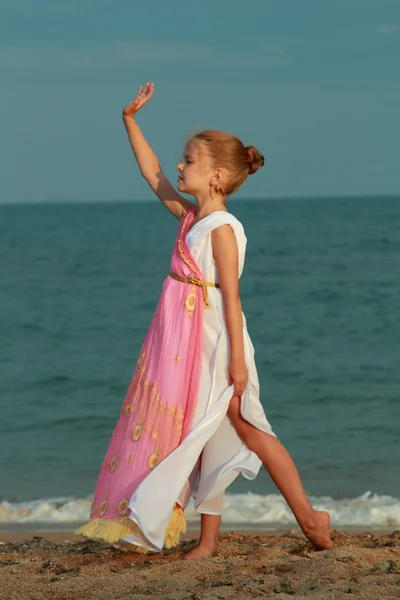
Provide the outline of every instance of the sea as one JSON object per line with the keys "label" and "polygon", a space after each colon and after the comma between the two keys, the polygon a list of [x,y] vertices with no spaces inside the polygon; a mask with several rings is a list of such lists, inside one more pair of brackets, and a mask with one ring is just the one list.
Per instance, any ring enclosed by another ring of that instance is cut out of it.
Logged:
{"label": "sea", "polygon": [[[293,456],[308,495],[316,508],[329,510],[333,527],[400,528],[400,197],[339,198],[232,200],[227,208],[243,223],[248,240],[245,267],[240,286],[243,309],[255,350],[263,407],[277,436]],[[71,529],[88,518],[97,477],[148,327],[156,307],[179,223],[158,201],[0,206],[0,530]],[[223,518],[224,528],[284,528],[294,525],[293,515],[263,467],[254,482],[239,476],[227,490]],[[200,522],[191,503],[186,514],[190,526]]]}

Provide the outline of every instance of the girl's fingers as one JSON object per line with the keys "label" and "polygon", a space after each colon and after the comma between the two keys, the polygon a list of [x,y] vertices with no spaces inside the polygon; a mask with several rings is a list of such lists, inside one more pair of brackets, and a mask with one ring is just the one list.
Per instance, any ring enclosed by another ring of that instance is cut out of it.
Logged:
{"label": "girl's fingers", "polygon": [[244,383],[235,383],[234,386],[234,395],[240,396],[244,393],[246,386],[246,384]]}
{"label": "girl's fingers", "polygon": [[152,92],[153,92],[154,84],[149,83],[147,84],[146,85],[146,91],[145,89],[146,95],[151,96]]}
{"label": "girl's fingers", "polygon": [[144,89],[141,85],[138,92],[138,97],[144,98],[146,99],[151,97],[154,88],[154,84],[152,84],[148,82],[147,81],[144,87]]}
{"label": "girl's fingers", "polygon": [[138,110],[151,98],[154,88],[154,84],[146,82],[145,86],[139,86],[138,92],[136,97],[132,99],[131,103],[128,105],[131,110]]}

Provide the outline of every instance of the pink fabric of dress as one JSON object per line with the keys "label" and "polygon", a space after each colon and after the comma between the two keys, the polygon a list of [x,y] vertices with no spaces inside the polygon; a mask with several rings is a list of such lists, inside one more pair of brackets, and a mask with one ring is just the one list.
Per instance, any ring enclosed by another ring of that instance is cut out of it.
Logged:
{"label": "pink fabric of dress", "polygon": [[[135,372],[124,401],[120,418],[112,436],[98,479],[91,511],[91,519],[119,519],[130,516],[128,504],[133,493],[150,472],[181,444],[190,431],[196,407],[201,371],[201,358],[202,354],[204,295],[201,286],[180,282],[168,276],[164,282],[160,300],[143,345]],[[197,210],[191,208],[183,217],[174,247],[171,262],[171,271],[182,278],[191,276],[204,281],[203,275],[197,266],[186,243],[186,236]]]}

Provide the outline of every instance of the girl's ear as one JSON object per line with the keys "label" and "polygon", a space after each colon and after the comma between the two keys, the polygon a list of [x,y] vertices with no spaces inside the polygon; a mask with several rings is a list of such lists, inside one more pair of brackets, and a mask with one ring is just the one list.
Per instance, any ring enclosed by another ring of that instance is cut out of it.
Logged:
{"label": "girl's ear", "polygon": [[224,177],[224,173],[223,169],[219,168],[215,170],[214,176],[216,180],[216,183],[220,183],[223,181]]}
{"label": "girl's ear", "polygon": [[210,181],[210,185],[215,191],[216,192],[225,195],[224,190],[224,181],[225,173],[223,169],[219,168],[214,172],[214,174]]}
{"label": "girl's ear", "polygon": [[223,181],[224,179],[224,173],[223,169],[219,168],[215,170],[210,182],[210,185],[215,186],[215,185],[219,186]]}

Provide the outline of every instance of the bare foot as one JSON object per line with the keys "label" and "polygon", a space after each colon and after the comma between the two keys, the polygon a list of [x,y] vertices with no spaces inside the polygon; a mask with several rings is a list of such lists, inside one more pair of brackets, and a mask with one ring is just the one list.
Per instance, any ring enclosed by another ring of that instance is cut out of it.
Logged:
{"label": "bare foot", "polygon": [[199,544],[192,550],[187,553],[183,558],[183,560],[190,560],[199,559],[205,557],[211,557],[216,555],[217,546],[207,546]]}
{"label": "bare foot", "polygon": [[330,516],[328,512],[322,511],[314,511],[314,516],[301,527],[306,537],[310,540],[313,545],[322,550],[333,548],[333,543],[330,537]]}

